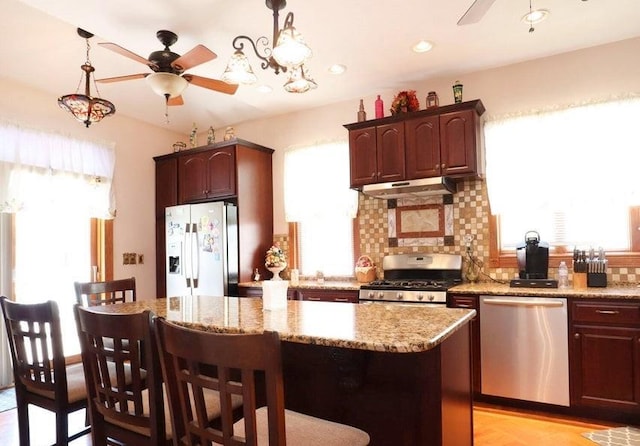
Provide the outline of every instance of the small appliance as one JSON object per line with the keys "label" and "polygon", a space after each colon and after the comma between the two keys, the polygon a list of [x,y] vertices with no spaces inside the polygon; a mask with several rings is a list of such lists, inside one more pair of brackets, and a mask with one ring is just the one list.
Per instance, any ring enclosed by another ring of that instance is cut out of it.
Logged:
{"label": "small appliance", "polygon": [[541,241],[538,232],[534,231],[528,231],[525,235],[525,239],[524,243],[519,243],[516,247],[516,255],[518,263],[519,279],[515,279],[511,281],[510,285],[514,287],[546,287],[557,288],[557,280],[548,280],[549,248],[548,243]]}

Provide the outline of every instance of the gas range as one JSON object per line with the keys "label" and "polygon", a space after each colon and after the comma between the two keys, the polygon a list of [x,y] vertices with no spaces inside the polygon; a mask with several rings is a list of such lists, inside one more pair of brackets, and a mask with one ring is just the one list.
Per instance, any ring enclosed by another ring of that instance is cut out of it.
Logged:
{"label": "gas range", "polygon": [[398,255],[384,256],[383,267],[384,279],[374,281],[360,287],[359,301],[363,303],[383,302],[388,303],[432,304],[446,305],[446,291],[462,281],[462,259],[461,255],[439,254],[404,254]]}

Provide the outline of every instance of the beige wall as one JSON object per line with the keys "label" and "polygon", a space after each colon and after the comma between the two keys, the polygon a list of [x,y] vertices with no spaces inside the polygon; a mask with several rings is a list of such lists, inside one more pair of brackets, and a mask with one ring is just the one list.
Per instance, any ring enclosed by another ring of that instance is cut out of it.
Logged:
{"label": "beige wall", "polygon": [[[441,105],[453,103],[452,86],[457,78],[464,84],[464,100],[481,99],[487,109],[486,116],[494,116],[539,108],[599,99],[632,92],[640,95],[640,37],[611,44],[503,67],[472,73],[453,73],[449,76],[425,80],[404,87],[416,90],[423,109],[428,91],[434,90],[438,93]],[[283,234],[287,231],[283,208],[282,169],[283,151],[291,146],[309,144],[318,141],[348,137],[343,124],[356,121],[359,98],[355,98],[343,102],[299,113],[285,115],[270,119],[242,123],[234,126],[239,137],[276,149],[274,156],[274,229],[276,234]],[[376,95],[380,93],[388,111],[396,90],[375,92],[364,100],[367,116],[371,119],[374,114],[373,106]]]}
{"label": "beige wall", "polygon": [[[169,132],[162,128],[153,126],[117,114],[87,128],[58,107],[56,99],[49,94],[34,90],[4,78],[0,84],[0,119],[17,123],[24,126],[66,134],[72,137],[100,141],[114,142],[116,147],[115,187],[117,206],[117,214],[114,224],[114,276],[118,278],[135,276],[139,298],[155,298],[155,219],[154,184],[155,174],[153,156],[170,152],[172,143],[183,136]],[[122,265],[122,252],[144,253],[145,261],[144,265]]]}

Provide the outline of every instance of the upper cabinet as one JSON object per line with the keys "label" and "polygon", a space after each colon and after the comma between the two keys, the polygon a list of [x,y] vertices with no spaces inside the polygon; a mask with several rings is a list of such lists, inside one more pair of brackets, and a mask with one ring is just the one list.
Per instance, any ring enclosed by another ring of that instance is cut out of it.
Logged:
{"label": "upper cabinet", "polygon": [[480,116],[486,111],[480,99],[467,102],[379,119],[344,125],[349,130],[351,187],[356,189],[369,184],[442,176],[458,177],[475,176],[481,174],[480,140]]}
{"label": "upper cabinet", "polygon": [[226,147],[207,151],[190,155],[186,154],[179,158],[178,172],[179,184],[179,199],[181,203],[192,203],[202,201],[209,201],[221,198],[230,197],[236,195],[236,177],[235,148]]}

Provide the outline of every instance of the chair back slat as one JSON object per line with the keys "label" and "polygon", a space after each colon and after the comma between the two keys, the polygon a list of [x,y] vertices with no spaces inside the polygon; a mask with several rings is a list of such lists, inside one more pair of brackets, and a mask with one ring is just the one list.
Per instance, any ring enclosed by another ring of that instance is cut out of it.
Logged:
{"label": "chair back slat", "polygon": [[76,302],[81,305],[92,306],[136,301],[136,292],[135,277],[130,278],[99,282],[75,282],[74,284],[76,295]]}

